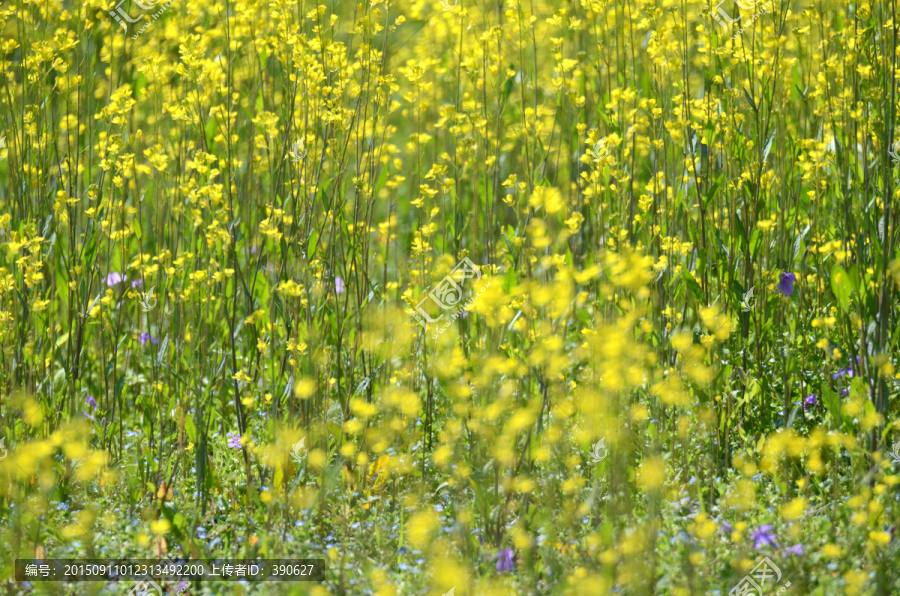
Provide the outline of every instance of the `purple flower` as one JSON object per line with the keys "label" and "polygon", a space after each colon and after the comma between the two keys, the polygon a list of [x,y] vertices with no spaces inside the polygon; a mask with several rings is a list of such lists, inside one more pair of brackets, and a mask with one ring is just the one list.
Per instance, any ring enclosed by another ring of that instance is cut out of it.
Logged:
{"label": "purple flower", "polygon": [[83,410],[82,411],[84,417],[93,421],[94,419],[94,417]]}
{"label": "purple flower", "polygon": [[131,287],[134,288],[142,288],[143,286],[143,281],[142,279],[138,279],[131,282]]}
{"label": "purple flower", "polygon": [[96,409],[98,405],[96,401],[92,396],[88,394],[85,399],[86,403]]}
{"label": "purple flower", "polygon": [[832,378],[835,380],[842,377],[846,376],[852,379],[855,375],[854,369],[850,366],[844,368],[840,368],[837,373],[833,373]]}
{"label": "purple flower", "polygon": [[731,524],[726,521],[723,521],[721,526],[720,531],[725,534],[730,534],[733,532],[733,528]]}
{"label": "purple flower", "polygon": [[148,332],[140,333],[138,340],[143,346],[149,341],[154,345],[158,344],[158,339]]}
{"label": "purple flower", "polygon": [[793,546],[785,548],[785,553],[797,556],[802,556],[804,553],[804,551],[802,543],[798,543]]}
{"label": "purple flower", "polygon": [[777,545],[775,542],[775,537],[772,524],[765,524],[752,532],[751,537],[754,542],[754,548],[758,550],[764,546],[771,546],[777,549]]}
{"label": "purple flower", "polygon": [[241,444],[241,436],[237,433],[228,433],[227,438],[228,436],[228,447],[234,449],[241,449],[242,445]]}
{"label": "purple flower", "polygon": [[344,293],[345,289],[345,285],[343,279],[338,275],[335,279],[335,288],[336,294],[340,294]]}
{"label": "purple flower", "polygon": [[124,278],[117,272],[110,272],[105,279],[107,286],[111,288],[124,281]]}
{"label": "purple flower", "polygon": [[804,409],[807,409],[811,407],[815,407],[817,404],[817,394],[810,394],[805,398],[803,403],[804,405]]}
{"label": "purple flower", "polygon": [[784,272],[780,274],[780,280],[777,286],[777,291],[785,296],[791,296],[794,291],[794,284],[797,280],[795,274],[788,272]]}
{"label": "purple flower", "polygon": [[510,572],[514,571],[514,553],[512,549],[501,549],[497,555],[497,562],[495,568],[498,573]]}

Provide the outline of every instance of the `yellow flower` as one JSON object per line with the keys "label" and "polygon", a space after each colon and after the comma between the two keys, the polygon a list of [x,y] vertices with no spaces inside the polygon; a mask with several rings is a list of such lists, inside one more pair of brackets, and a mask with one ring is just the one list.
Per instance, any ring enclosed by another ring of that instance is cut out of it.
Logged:
{"label": "yellow flower", "polygon": [[151,523],[151,533],[158,535],[164,535],[168,533],[171,529],[171,525],[169,521],[165,519],[160,519]]}
{"label": "yellow flower", "polygon": [[804,513],[806,506],[806,498],[798,497],[781,506],[781,513],[783,518],[788,521],[794,520],[799,517]]}
{"label": "yellow flower", "polygon": [[823,547],[822,552],[823,556],[831,559],[835,559],[839,558],[843,556],[843,550],[837,545],[833,544],[829,544]]}

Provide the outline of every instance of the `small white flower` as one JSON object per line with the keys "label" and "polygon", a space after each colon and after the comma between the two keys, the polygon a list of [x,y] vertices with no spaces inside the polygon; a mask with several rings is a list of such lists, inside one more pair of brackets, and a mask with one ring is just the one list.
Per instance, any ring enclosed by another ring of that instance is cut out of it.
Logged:
{"label": "small white flower", "polygon": [[8,156],[8,151],[6,147],[5,135],[1,137],[0,138],[0,160],[4,159]]}

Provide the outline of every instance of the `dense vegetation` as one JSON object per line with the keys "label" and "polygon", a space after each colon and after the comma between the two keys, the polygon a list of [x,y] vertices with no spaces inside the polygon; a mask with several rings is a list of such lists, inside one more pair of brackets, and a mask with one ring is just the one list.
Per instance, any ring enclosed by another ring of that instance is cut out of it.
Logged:
{"label": "dense vegetation", "polygon": [[476,2],[253,0],[124,0],[4,0],[0,7],[0,355],[0,564],[8,594],[127,594],[131,584],[14,582],[15,558],[322,557],[330,564],[326,583],[194,583],[188,594],[672,594],[728,594],[766,556],[778,569],[765,594],[898,594],[897,535],[900,525],[899,215],[895,2],[614,0]]}

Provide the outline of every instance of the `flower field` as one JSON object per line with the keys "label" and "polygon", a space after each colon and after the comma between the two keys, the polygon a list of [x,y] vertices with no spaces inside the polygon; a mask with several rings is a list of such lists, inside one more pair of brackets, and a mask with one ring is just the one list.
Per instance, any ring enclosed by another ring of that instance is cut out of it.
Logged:
{"label": "flower field", "polygon": [[899,25],[894,1],[501,0],[320,0],[1,0],[0,22],[0,590],[10,594],[120,595],[144,593],[131,581],[44,581],[38,574],[20,578],[16,559],[319,560],[322,576],[308,581],[157,580],[160,594],[433,595],[900,595],[900,236]]}

